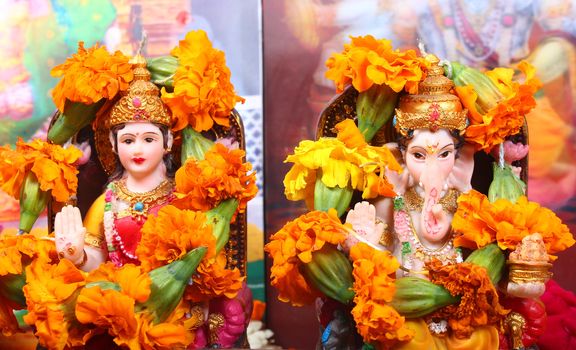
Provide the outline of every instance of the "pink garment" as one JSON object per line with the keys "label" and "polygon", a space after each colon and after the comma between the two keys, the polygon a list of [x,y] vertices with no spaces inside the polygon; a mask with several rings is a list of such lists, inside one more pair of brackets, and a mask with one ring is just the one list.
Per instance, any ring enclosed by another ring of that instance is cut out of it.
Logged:
{"label": "pink garment", "polygon": [[253,305],[252,293],[244,282],[242,288],[238,293],[236,297],[231,299],[224,297],[218,298],[210,301],[209,306],[209,314],[220,314],[224,316],[224,324],[219,328],[215,330],[215,334],[210,334],[207,323],[196,330],[194,343],[189,348],[196,349],[216,346],[218,348],[231,348],[241,344],[236,344],[245,333],[251,317]]}
{"label": "pink garment", "polygon": [[[131,216],[124,217],[115,219],[115,227],[120,237],[124,247],[124,249],[127,253],[135,256],[136,250],[141,238],[141,229],[145,221],[146,220],[139,221]],[[122,266],[125,264],[132,263],[137,265],[141,264],[137,259],[133,259],[126,255],[121,249],[119,241],[112,242],[117,250],[109,252],[109,260],[113,262],[117,266]],[[148,215],[156,215],[163,205],[157,205],[149,209]]]}
{"label": "pink garment", "polygon": [[546,331],[539,339],[537,344],[541,350],[561,350],[576,349],[576,295],[572,292],[564,289],[554,281],[550,280],[546,285],[546,291],[541,299],[546,306],[548,317],[548,323]]}

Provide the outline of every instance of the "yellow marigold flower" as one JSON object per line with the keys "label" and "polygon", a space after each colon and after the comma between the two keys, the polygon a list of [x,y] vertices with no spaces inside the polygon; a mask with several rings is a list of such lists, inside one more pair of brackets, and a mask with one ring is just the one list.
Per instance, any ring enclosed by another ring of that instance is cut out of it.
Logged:
{"label": "yellow marigold flower", "polygon": [[43,263],[35,259],[26,269],[27,283],[24,287],[28,312],[24,319],[27,324],[35,326],[35,334],[39,339],[40,344],[51,349],[63,349],[69,343],[69,329],[74,317],[74,307],[78,290],[85,285],[85,278],[83,272],[79,271],[69,260],[65,259],[54,265]]}
{"label": "yellow marigold flower", "polygon": [[229,298],[234,298],[242,287],[242,283],[246,278],[240,274],[240,269],[235,268],[231,270],[226,268],[227,259],[225,251],[221,251],[216,258],[209,259],[205,259],[201,262],[192,278],[193,284],[187,287],[185,293],[185,299],[195,302],[207,301],[215,297],[225,296]]}
{"label": "yellow marigold flower", "polygon": [[239,201],[238,212],[244,212],[248,201],[255,197],[258,191],[255,172],[251,172],[252,168],[251,164],[243,161],[246,153],[242,150],[231,150],[217,142],[205,155],[203,160],[189,159],[175,174],[175,194],[177,198],[171,203],[180,208],[205,211],[212,209],[225,199],[235,198]]}
{"label": "yellow marigold flower", "polygon": [[329,79],[334,81],[338,92],[342,92],[348,84],[352,84],[357,91],[362,92],[367,90],[374,84],[380,85],[384,83],[398,93],[403,89],[415,94],[418,83],[424,76],[425,61],[417,55],[414,50],[399,51],[393,50],[391,40],[379,40],[370,35],[366,36],[354,37],[350,36],[352,42],[344,45],[344,51],[340,53],[334,53],[326,62],[326,66],[329,68],[325,75]]}
{"label": "yellow marigold flower", "polygon": [[[567,226],[550,210],[541,206],[537,203],[528,201],[525,196],[520,197],[515,204],[505,199],[500,199],[491,204],[486,196],[472,189],[469,193],[461,195],[458,201],[458,209],[454,216],[452,227],[456,233],[456,237],[454,241],[455,246],[462,246],[473,249],[480,248],[496,240],[500,248],[514,250],[524,237],[534,233],[539,233],[542,237],[547,250],[548,254],[554,254],[564,250],[573,245],[575,241]],[[556,258],[550,255],[551,260]]]}
{"label": "yellow marigold flower", "polygon": [[120,51],[116,51],[113,55],[109,54],[105,47],[97,44],[93,48],[85,49],[83,41],[78,43],[78,52],[70,57],[62,64],[55,67],[51,70],[51,75],[55,77],[63,77],[52,91],[54,103],[60,111],[64,111],[66,100],[83,103],[89,105],[97,102],[103,98],[113,99],[119,91],[126,91],[133,78],[132,66],[129,62],[129,57],[123,55]]}
{"label": "yellow marigold flower", "polygon": [[171,93],[162,88],[162,99],[171,110],[176,122],[173,130],[180,130],[190,124],[197,131],[209,130],[215,124],[229,126],[229,115],[238,101],[244,103],[244,99],[236,94],[230,80],[230,70],[226,65],[224,52],[215,49],[203,30],[189,32],[184,40],[180,41],[179,46],[172,50],[171,55],[179,58],[179,64],[174,77],[174,91]]}
{"label": "yellow marigold flower", "polygon": [[82,154],[80,150],[73,146],[65,148],[38,139],[25,143],[22,139],[18,139],[15,151],[8,146],[0,147],[0,183],[2,190],[15,198],[19,198],[21,188],[24,178],[28,171],[32,171],[36,175],[42,191],[50,191],[54,199],[59,202],[66,202],[77,190],[77,171],[75,164]]}
{"label": "yellow marigold flower", "polygon": [[300,306],[312,303],[321,293],[310,286],[299,271],[299,264],[311,262],[313,252],[320,250],[326,244],[338,245],[346,239],[348,228],[340,222],[335,210],[331,209],[328,213],[320,211],[312,211],[288,223],[281,229],[270,237],[270,242],[266,244],[264,249],[274,261],[271,270],[271,285],[279,291],[279,300],[290,303],[295,306]]}
{"label": "yellow marigold flower", "polygon": [[478,95],[471,86],[457,87],[455,89],[463,104],[469,110],[470,124],[466,130],[465,136],[467,140],[475,145],[477,150],[484,150],[488,152],[496,145],[504,142],[505,138],[511,135],[517,134],[524,123],[524,117],[530,110],[534,108],[536,103],[533,95],[541,86],[540,82],[535,76],[535,70],[529,63],[522,61],[518,67],[525,75],[524,83],[520,83],[513,80],[513,69],[498,68],[485,73],[505,97],[500,101],[485,101],[488,106],[490,103],[494,106],[483,114],[477,110],[477,103]]}
{"label": "yellow marigold flower", "polygon": [[[313,203],[313,191],[316,179],[317,169],[322,171],[322,182],[328,187],[336,187],[345,188],[349,186],[362,192],[362,198],[373,198],[379,196],[395,196],[393,188],[384,175],[384,167],[394,171],[402,171],[401,167],[388,148],[371,146],[357,141],[359,136],[349,129],[358,130],[353,123],[341,125],[338,138],[321,138],[317,141],[304,140],[295,148],[294,153],[286,158],[285,162],[295,163],[284,178],[285,194],[289,200],[300,200],[305,199],[307,203]],[[357,147],[349,147],[342,139]]]}
{"label": "yellow marigold flower", "polygon": [[182,210],[170,205],[164,207],[158,212],[157,216],[149,216],[141,230],[142,236],[140,243],[136,251],[136,255],[140,258],[142,268],[146,271],[168,264],[183,257],[190,251],[198,247],[203,246],[208,248],[205,258],[209,258],[215,255],[215,246],[216,242],[210,226],[204,213],[198,211]]}
{"label": "yellow marigold flower", "polygon": [[386,349],[401,341],[411,340],[415,332],[405,327],[405,319],[391,306],[386,304],[392,300],[396,290],[393,275],[400,265],[389,251],[379,251],[363,243],[358,243],[351,248],[350,257],[353,262],[353,270],[354,282],[353,287],[355,294],[354,301],[355,305],[351,312],[356,323],[359,334],[363,337],[364,341],[370,343],[377,342]]}

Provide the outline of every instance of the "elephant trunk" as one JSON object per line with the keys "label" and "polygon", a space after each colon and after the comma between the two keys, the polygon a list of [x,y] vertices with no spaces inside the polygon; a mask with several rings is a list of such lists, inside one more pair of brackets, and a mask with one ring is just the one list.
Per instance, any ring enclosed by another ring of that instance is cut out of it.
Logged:
{"label": "elephant trunk", "polygon": [[422,234],[425,239],[431,242],[439,242],[444,239],[450,227],[450,223],[446,213],[439,202],[441,197],[441,193],[448,174],[443,174],[436,160],[427,160],[427,171],[421,175],[420,182],[424,189],[424,202],[422,207],[422,211],[420,219],[420,225],[422,230]]}

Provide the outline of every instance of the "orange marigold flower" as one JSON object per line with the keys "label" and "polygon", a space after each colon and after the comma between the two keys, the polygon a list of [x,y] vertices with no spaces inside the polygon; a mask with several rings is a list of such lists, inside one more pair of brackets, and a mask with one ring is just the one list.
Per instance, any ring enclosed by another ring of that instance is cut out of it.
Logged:
{"label": "orange marigold flower", "polygon": [[352,119],[345,119],[345,120],[335,125],[337,132],[337,139],[341,141],[349,148],[359,148],[369,146],[364,137]]}
{"label": "orange marigold flower", "polygon": [[411,93],[416,93],[418,83],[424,76],[425,60],[417,56],[414,50],[399,51],[393,50],[391,40],[379,40],[370,35],[366,36],[354,37],[350,36],[352,42],[344,45],[344,51],[340,53],[334,53],[326,62],[326,66],[330,69],[324,74],[327,78],[334,81],[338,92],[342,92],[348,84],[352,84],[357,91],[362,92],[367,90],[374,84],[386,84],[396,92],[400,92],[404,88]]}
{"label": "orange marigold flower", "polygon": [[193,334],[186,329],[184,325],[166,322],[154,325],[151,318],[147,315],[141,313],[137,315],[139,327],[138,342],[138,346],[136,347],[129,346],[130,349],[141,349],[152,350],[159,349],[166,350],[178,348],[185,348],[193,342],[194,338]]}
{"label": "orange marigold flower", "polygon": [[184,165],[177,170],[175,177],[175,192],[176,198],[172,204],[179,208],[186,209],[206,211],[215,207],[224,200],[231,198],[235,198],[239,201],[238,212],[244,212],[248,201],[255,197],[258,191],[255,172],[251,172],[252,165],[244,161],[245,151],[237,149],[232,150],[217,142],[211,149],[207,151],[204,160],[188,159]]}
{"label": "orange marigold flower", "polygon": [[209,248],[204,259],[214,256],[216,243],[211,226],[208,222],[205,214],[198,211],[182,210],[170,205],[162,207],[156,216],[150,215],[142,228],[142,237],[135,254],[140,258],[142,268],[146,271],[150,271],[156,268],[170,263],[183,257],[188,252],[196,248],[203,246]]}
{"label": "orange marigold flower", "polygon": [[[508,249],[513,250],[520,244],[523,238],[533,233],[539,233],[542,237],[544,243],[549,254],[554,254],[563,251],[573,245],[575,241],[567,225],[563,224],[553,211],[545,207],[541,207],[538,203],[529,201],[525,196],[519,198],[515,204],[514,204],[502,198],[494,203],[495,210],[498,214],[498,223],[496,227],[496,238],[501,249]],[[557,257],[550,256],[553,260]]]}
{"label": "orange marigold flower", "polygon": [[79,289],[85,285],[84,273],[79,270],[69,260],[63,259],[56,265],[47,264],[35,259],[26,269],[27,284],[23,287],[28,313],[23,319],[27,324],[34,325],[36,330],[35,334],[39,339],[41,345],[51,349],[63,349],[69,342],[69,329],[74,316],[74,307]]}
{"label": "orange marigold flower", "polygon": [[274,261],[271,270],[271,283],[279,292],[279,300],[290,303],[295,306],[300,306],[312,303],[321,293],[309,286],[299,271],[299,264],[311,262],[312,253],[319,250],[326,244],[338,245],[346,239],[348,228],[340,222],[335,210],[331,209],[328,213],[319,211],[314,211],[307,213],[288,223],[281,229],[270,237],[270,241],[264,249]]}
{"label": "orange marigold flower", "polygon": [[132,64],[129,63],[129,57],[123,55],[120,51],[116,51],[113,55],[109,54],[105,47],[97,44],[93,48],[85,49],[83,41],[78,43],[78,52],[70,57],[62,64],[55,67],[51,70],[51,76],[62,78],[53,90],[52,95],[55,104],[60,111],[64,111],[66,100],[83,103],[89,105],[97,102],[103,98],[113,99],[119,91],[126,91],[133,78]]}
{"label": "orange marigold flower", "polygon": [[174,90],[171,94],[162,88],[162,99],[171,110],[176,123],[173,129],[177,131],[189,125],[197,131],[209,130],[215,124],[229,126],[229,115],[238,101],[244,103],[244,99],[236,94],[230,80],[231,73],[226,64],[224,52],[215,49],[203,30],[189,32],[183,40],[179,42],[179,46],[173,49],[171,55],[179,58],[179,64],[174,77]]}
{"label": "orange marigold flower", "polygon": [[[486,196],[472,189],[469,193],[461,195],[458,201],[458,209],[454,216],[452,227],[456,233],[456,237],[454,241],[455,246],[461,246],[473,249],[482,247],[496,240],[500,248],[514,250],[524,237],[534,233],[539,233],[542,237],[547,250],[548,254],[554,254],[564,250],[573,245],[575,241],[567,226],[550,210],[541,206],[537,203],[528,201],[525,196],[519,198],[515,204],[505,199],[500,199],[491,204]],[[551,260],[556,258],[550,255]]]}
{"label": "orange marigold flower", "polygon": [[147,272],[142,267],[131,264],[127,264],[117,268],[112,262],[105,262],[107,263],[100,264],[98,268],[90,272],[86,279],[86,283],[99,282],[110,282],[118,285],[122,293],[134,299],[138,302],[145,302],[148,298],[151,292],[150,288],[151,280]]}
{"label": "orange marigold flower", "polygon": [[535,69],[526,62],[521,62],[518,67],[526,76],[524,83],[513,82],[513,69],[497,68],[486,73],[506,98],[500,101],[493,101],[497,104],[483,115],[476,109],[476,101],[479,97],[471,86],[457,87],[455,89],[463,104],[469,111],[471,125],[467,127],[465,135],[467,141],[473,143],[477,150],[485,150],[488,154],[494,146],[504,142],[506,137],[517,134],[524,123],[524,116],[535,107],[536,103],[533,95],[541,87],[541,83],[535,76]]}
{"label": "orange marigold flower", "polygon": [[388,251],[379,251],[364,243],[358,243],[351,248],[350,257],[353,262],[353,270],[354,282],[353,287],[355,294],[354,301],[355,305],[351,312],[353,316],[360,334],[366,343],[378,342],[383,348],[388,348],[401,341],[411,340],[415,333],[405,326],[405,319],[392,307],[386,304],[392,300],[396,290],[394,275],[399,266],[398,260]]}
{"label": "orange marigold flower", "polygon": [[75,164],[82,154],[80,150],[73,146],[66,148],[37,139],[26,143],[20,138],[16,144],[16,149],[12,150],[9,146],[0,147],[0,182],[2,190],[15,198],[19,198],[21,188],[24,178],[28,171],[32,171],[36,175],[42,191],[50,191],[54,199],[59,202],[66,202],[77,190],[77,171]]}
{"label": "orange marigold flower", "polygon": [[204,259],[198,267],[196,273],[192,276],[193,284],[186,288],[185,299],[195,302],[206,301],[215,297],[224,296],[230,298],[234,298],[242,286],[245,277],[241,276],[240,271],[236,268],[230,270],[226,268],[227,258],[224,250],[219,253],[217,257],[210,259]]}
{"label": "orange marigold flower", "polygon": [[465,247],[471,249],[481,248],[495,241],[496,239],[496,233],[495,228],[497,224],[492,204],[485,195],[475,190],[472,190],[467,193],[461,195],[457,200],[458,208],[453,218],[452,227],[456,234],[454,241],[454,245],[458,247]]}
{"label": "orange marigold flower", "polygon": [[54,242],[47,239],[40,239],[32,234],[17,235],[4,233],[0,235],[0,276],[11,274],[21,274],[23,271],[23,267],[32,261],[32,259],[37,259],[44,263],[55,262],[56,255]]}
{"label": "orange marigold flower", "polygon": [[427,269],[430,273],[430,280],[434,283],[443,286],[454,296],[462,296],[459,304],[447,306],[434,313],[431,317],[438,317],[447,319],[451,329],[458,338],[468,338],[477,326],[494,325],[501,321],[508,312],[500,305],[498,294],[487,273],[486,268],[470,263],[465,263],[445,265],[438,260],[434,260],[427,264]]}
{"label": "orange marigold flower", "polygon": [[122,292],[112,289],[102,289],[97,285],[82,289],[77,299],[76,309],[75,314],[79,322],[86,324],[92,324],[106,331],[115,338],[114,340],[117,344],[121,345],[125,344],[131,340],[137,342],[138,323],[134,312],[135,300]]}

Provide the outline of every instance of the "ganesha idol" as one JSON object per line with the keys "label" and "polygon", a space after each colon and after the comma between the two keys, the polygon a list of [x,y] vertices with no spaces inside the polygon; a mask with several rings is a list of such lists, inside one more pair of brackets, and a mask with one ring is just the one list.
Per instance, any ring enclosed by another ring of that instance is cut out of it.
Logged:
{"label": "ganesha idol", "polygon": [[[380,101],[393,104],[390,121],[384,121],[369,140],[363,108],[357,108],[375,88],[364,90],[354,82],[323,111],[319,125],[319,139],[313,146],[305,140],[286,161],[296,163],[285,179],[286,193],[290,197],[301,179],[316,182],[313,198],[306,197],[316,210],[294,221],[306,223],[310,229],[298,236],[290,222],[272,238],[266,249],[274,257],[272,284],[280,290],[280,298],[297,305],[306,303],[303,298],[296,299],[283,285],[279,246],[286,246],[288,232],[298,238],[295,247],[303,283],[311,296],[318,296],[316,303],[321,330],[318,349],[359,349],[367,346],[377,349],[514,349],[533,345],[544,330],[545,314],[543,304],[538,301],[550,276],[551,254],[571,246],[574,241],[569,231],[552,212],[522,197],[521,177],[525,178],[525,153],[510,163],[504,144],[494,160],[488,153],[490,147],[482,148],[471,135],[479,121],[468,118],[479,114],[461,94],[462,71],[444,72],[459,67],[444,63],[431,54],[421,58],[425,67],[416,87],[406,92],[378,87],[381,95],[399,92],[395,98],[381,97]],[[340,68],[342,56],[358,58],[360,49],[372,50],[367,56],[367,72],[378,65],[372,37],[358,38],[327,66]],[[328,162],[320,159],[329,146],[339,151],[330,154],[348,169],[349,184],[339,180],[338,171],[324,166]],[[390,57],[398,54],[406,63],[408,55],[397,51],[380,55],[388,62],[377,68],[385,70],[399,62]],[[515,143],[527,141],[521,125],[513,134]],[[362,192],[362,200],[358,195],[344,196],[346,186]],[[323,222],[317,228],[310,224],[313,218]],[[330,188],[332,197],[327,196],[324,187]],[[321,209],[335,207],[323,215]],[[295,176],[296,171],[305,174],[302,178]],[[474,87],[475,80],[469,79],[467,83]],[[327,172],[336,178],[331,183]],[[385,111],[375,118],[385,118]]]}

